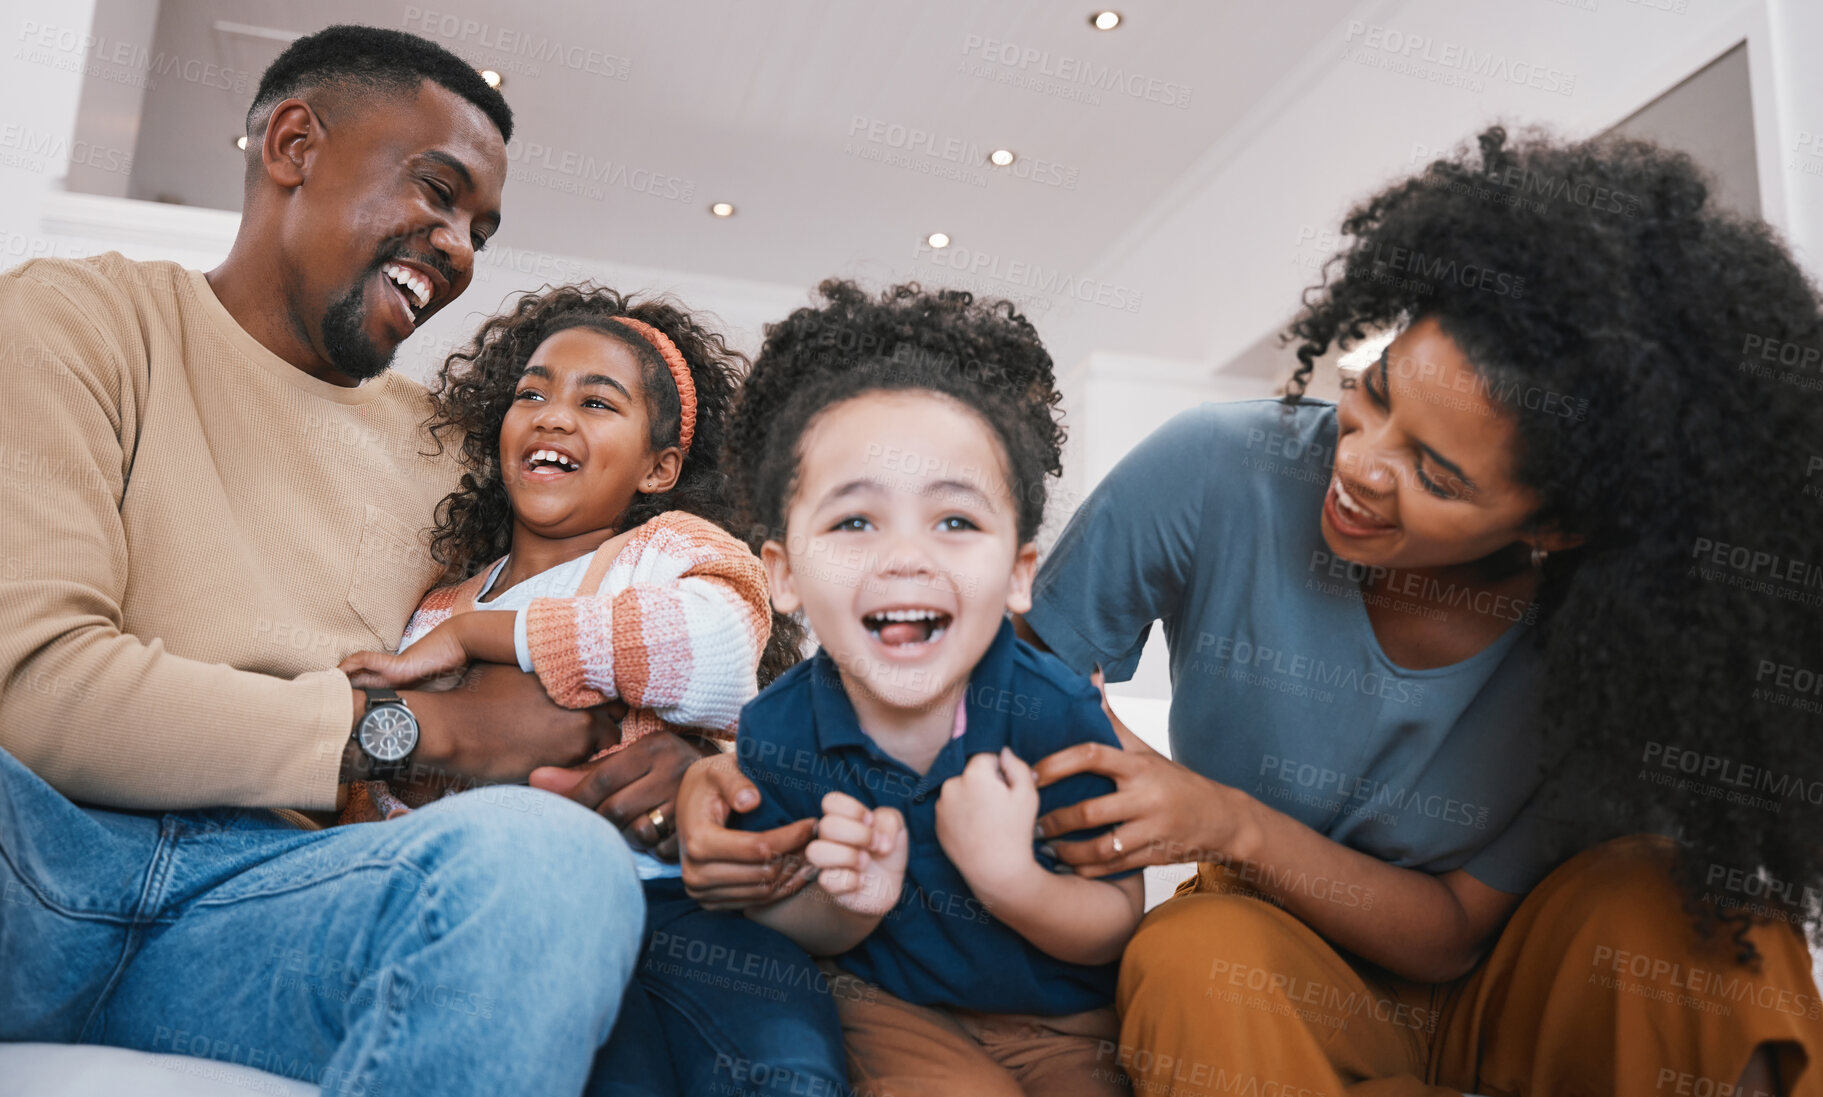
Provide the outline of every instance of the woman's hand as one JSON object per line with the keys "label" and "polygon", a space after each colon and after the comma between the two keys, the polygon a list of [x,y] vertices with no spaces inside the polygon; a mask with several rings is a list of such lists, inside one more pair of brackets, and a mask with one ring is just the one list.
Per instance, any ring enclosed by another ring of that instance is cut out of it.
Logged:
{"label": "woman's hand", "polygon": [[706,909],[738,909],[770,903],[792,896],[814,877],[816,869],[803,858],[803,851],[815,833],[818,820],[809,817],[762,833],[734,830],[725,825],[732,811],[749,812],[761,804],[760,792],[740,770],[734,755],[721,754],[701,759],[686,772],[678,796],[678,823],[683,877],[687,892]]}
{"label": "woman's hand", "polygon": [[1099,743],[1079,743],[1041,760],[1036,768],[1039,787],[1045,787],[1074,774],[1092,771],[1115,780],[1116,792],[1051,811],[1037,821],[1042,835],[1049,837],[1112,824],[1114,829],[1091,839],[1051,843],[1058,857],[1082,876],[1094,878],[1134,868],[1191,861],[1232,859],[1243,824],[1242,793],[1203,777],[1155,752],[1119,720],[1108,705],[1104,681],[1098,670],[1092,679],[1103,694],[1102,704],[1124,749],[1115,749]]}
{"label": "woman's hand", "polygon": [[[666,860],[676,860],[678,847],[675,818],[680,783],[686,770],[702,757],[697,746],[669,731],[648,734],[619,750],[573,768],[543,767],[530,772],[529,784],[567,797],[607,817],[630,840]],[[661,814],[662,828],[652,815],[655,809]]]}

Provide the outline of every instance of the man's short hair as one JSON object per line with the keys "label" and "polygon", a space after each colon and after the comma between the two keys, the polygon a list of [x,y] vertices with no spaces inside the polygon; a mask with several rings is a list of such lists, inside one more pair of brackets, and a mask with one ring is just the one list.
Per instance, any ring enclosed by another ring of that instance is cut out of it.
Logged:
{"label": "man's short hair", "polygon": [[397,30],[346,24],[334,25],[292,42],[265,71],[247,115],[248,136],[257,142],[254,125],[279,102],[309,88],[334,86],[381,94],[413,93],[427,79],[468,100],[486,114],[499,130],[504,141],[512,139],[513,115],[502,94],[485,82],[476,68],[446,49],[417,35]]}

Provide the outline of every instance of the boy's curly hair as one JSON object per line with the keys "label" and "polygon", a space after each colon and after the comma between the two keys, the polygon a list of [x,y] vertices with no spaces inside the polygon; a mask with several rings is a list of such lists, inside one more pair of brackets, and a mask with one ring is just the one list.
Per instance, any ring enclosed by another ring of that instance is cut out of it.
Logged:
{"label": "boy's curly hair", "polygon": [[[697,413],[694,437],[676,484],[664,493],[637,495],[615,524],[618,531],[631,528],[667,511],[685,511],[734,532],[727,477],[721,465],[727,424],[746,359],[680,303],[665,296],[637,298],[586,282],[525,294],[509,310],[486,321],[469,345],[451,355],[440,369],[428,427],[441,448],[445,430],[456,429],[465,472],[458,488],[439,504],[431,548],[433,558],[445,567],[445,581],[457,581],[510,550],[513,525],[511,503],[503,481],[499,453],[501,429],[523,372],[536,348],[557,332],[583,327],[618,340],[637,354],[650,426],[649,445],[654,452],[680,443],[681,402],[669,368],[649,341],[612,318],[625,316],[653,325],[673,341],[689,366],[696,391]],[[776,626],[762,659],[759,682],[763,686],[799,659],[789,622],[782,637]]]}
{"label": "boy's curly hair", "polygon": [[784,320],[767,326],[764,344],[745,383],[728,432],[737,516],[754,548],[768,539],[784,540],[785,513],[796,487],[800,440],[819,413],[841,402],[874,391],[930,391],[950,396],[976,412],[994,433],[1006,457],[1009,491],[1016,504],[1020,542],[1032,540],[1043,522],[1048,477],[1060,474],[1064,436],[1051,359],[1032,324],[1009,302],[949,289],[926,291],[915,283],[895,285],[872,297],[851,280],[829,279],[818,285],[819,305],[797,309]]}
{"label": "boy's curly hair", "polygon": [[[1297,401],[1318,357],[1409,318],[1435,317],[1518,426],[1517,479],[1543,498],[1537,518],[1585,540],[1543,564],[1539,731],[1560,763],[1562,802],[1610,833],[1661,830],[1679,837],[1678,879],[1699,929],[1728,925],[1743,959],[1753,957],[1743,934],[1776,900],[1698,903],[1718,868],[1738,879],[1764,874],[1793,899],[1823,883],[1823,780],[1816,698],[1769,688],[1767,667],[1797,667],[1823,674],[1823,571],[1796,585],[1714,564],[1706,545],[1746,546],[1749,558],[1823,564],[1822,450],[1823,320],[1818,294],[1768,225],[1724,212],[1690,158],[1643,141],[1609,138],[1570,142],[1497,128],[1353,208],[1342,224],[1347,243],[1288,331],[1300,359],[1287,400]],[[1675,790],[1646,779],[1652,758],[1670,755],[1751,767],[1779,783],[1771,806]],[[1494,278],[1410,277],[1414,262],[1494,273]],[[1799,370],[1758,360],[1754,348],[1798,348]]]}

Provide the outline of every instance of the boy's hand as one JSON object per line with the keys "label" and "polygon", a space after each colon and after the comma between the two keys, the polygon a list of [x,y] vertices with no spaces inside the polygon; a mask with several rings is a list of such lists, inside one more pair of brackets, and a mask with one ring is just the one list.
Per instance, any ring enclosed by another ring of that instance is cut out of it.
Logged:
{"label": "boy's hand", "polygon": [[824,814],[818,825],[817,836],[805,849],[806,859],[820,870],[816,883],[842,908],[865,916],[883,916],[897,904],[910,847],[903,818],[895,808],[869,809],[845,793],[829,792],[822,802]]}
{"label": "boy's hand", "polygon": [[452,617],[427,633],[402,653],[394,654],[378,651],[359,651],[344,659],[337,667],[349,677],[354,688],[404,688],[464,668],[471,660],[456,626],[459,617]]}
{"label": "boy's hand", "polygon": [[1032,768],[1005,747],[998,755],[983,753],[970,758],[962,773],[943,782],[936,810],[936,823],[940,846],[968,881],[1008,879],[1027,872],[1037,863],[1031,850],[1040,798]]}

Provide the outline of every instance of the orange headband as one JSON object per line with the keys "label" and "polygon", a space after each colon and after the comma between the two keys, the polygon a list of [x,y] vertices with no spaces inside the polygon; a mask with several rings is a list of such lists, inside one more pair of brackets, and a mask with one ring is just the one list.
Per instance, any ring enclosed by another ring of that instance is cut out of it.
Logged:
{"label": "orange headband", "polygon": [[688,364],[671,339],[659,329],[643,321],[627,316],[616,316],[611,318],[640,334],[657,350],[673,376],[680,397],[680,446],[687,456],[693,438],[697,412],[695,388]]}

